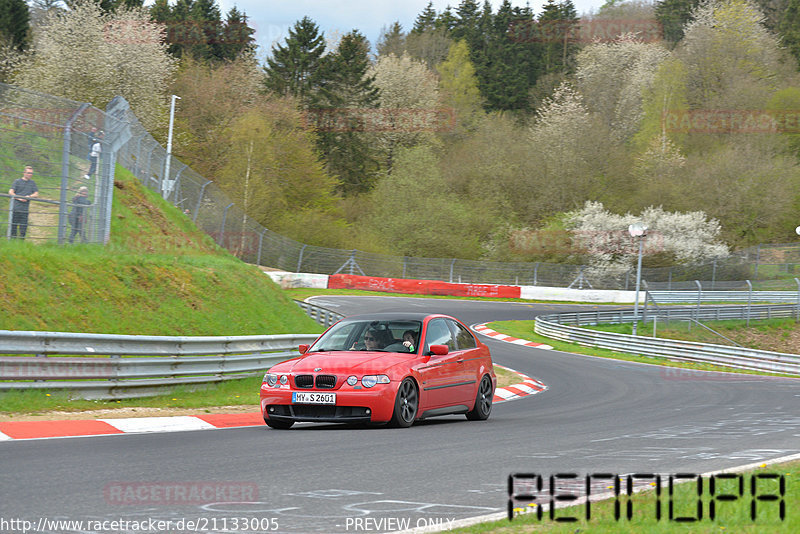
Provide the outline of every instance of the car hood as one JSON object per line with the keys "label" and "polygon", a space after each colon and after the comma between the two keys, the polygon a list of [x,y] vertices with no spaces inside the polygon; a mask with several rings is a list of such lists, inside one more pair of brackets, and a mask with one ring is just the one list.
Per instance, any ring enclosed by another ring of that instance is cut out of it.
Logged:
{"label": "car hood", "polygon": [[326,373],[330,374],[355,373],[367,374],[374,373],[380,373],[397,364],[410,361],[419,356],[415,354],[391,353],[359,351],[333,351],[329,352],[322,352],[308,353],[298,359],[280,363],[269,370],[273,372],[300,373]]}

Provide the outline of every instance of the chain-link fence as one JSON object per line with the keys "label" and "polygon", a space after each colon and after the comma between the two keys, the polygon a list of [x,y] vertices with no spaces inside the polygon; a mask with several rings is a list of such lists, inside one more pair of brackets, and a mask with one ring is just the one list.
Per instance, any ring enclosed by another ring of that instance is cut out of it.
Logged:
{"label": "chain-link fence", "polygon": [[[108,240],[112,189],[114,178],[114,153],[126,139],[126,125],[111,114],[105,113],[88,105],[0,83],[0,170],[4,178],[0,193],[5,198],[0,213],[0,236],[37,242],[82,242],[104,243]],[[39,194],[33,198],[23,198],[35,192]],[[27,166],[32,171],[23,178]],[[9,195],[11,190],[20,195]]]}
{"label": "chain-link fence", "polygon": [[[635,271],[606,277],[585,266],[532,262],[498,262],[444,258],[427,258],[383,255],[356,250],[346,250],[307,245],[270,231],[249,217],[214,184],[175,158],[170,163],[169,176],[164,175],[167,152],[141,125],[122,97],[112,101],[104,112],[87,105],[0,84],[0,163],[9,186],[22,173],[24,164],[33,166],[41,195],[31,203],[28,224],[28,240],[66,242],[75,230],[68,215],[74,208],[72,200],[81,186],[87,186],[91,203],[82,229],[88,241],[102,243],[108,240],[114,165],[118,163],[130,171],[147,187],[157,192],[184,212],[219,244],[244,261],[288,271],[328,274],[340,273],[460,282],[607,289],[634,289]],[[642,269],[642,278],[651,288],[662,287],[666,289],[695,288],[694,280],[706,281],[704,287],[724,289],[744,286],[744,280],[787,279],[792,286],[795,267],[800,264],[800,245],[761,245],[735,254],[725,260],[705,264]],[[102,131],[96,174],[91,175],[90,139]],[[0,235],[11,236],[12,216],[10,202],[7,215],[0,223]]]}

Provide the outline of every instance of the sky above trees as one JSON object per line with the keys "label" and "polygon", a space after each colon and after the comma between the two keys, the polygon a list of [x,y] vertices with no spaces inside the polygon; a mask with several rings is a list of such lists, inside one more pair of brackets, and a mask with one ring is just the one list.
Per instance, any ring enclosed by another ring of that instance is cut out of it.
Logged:
{"label": "sky above trees", "polygon": [[[406,31],[410,30],[416,17],[426,6],[429,0],[317,0],[218,0],[223,12],[227,12],[233,5],[248,15],[250,25],[256,29],[256,37],[259,47],[259,56],[263,57],[271,48],[273,42],[285,39],[291,26],[305,16],[310,17],[329,38],[335,31],[341,36],[357,28],[374,46],[383,28],[398,20]],[[604,4],[606,0],[573,0],[578,14],[596,11]],[[511,0],[512,6],[523,7],[528,4],[538,14],[545,3],[545,0]],[[439,13],[449,5],[455,8],[461,0],[433,0],[433,7]],[[502,0],[490,0],[493,10],[497,11]]]}

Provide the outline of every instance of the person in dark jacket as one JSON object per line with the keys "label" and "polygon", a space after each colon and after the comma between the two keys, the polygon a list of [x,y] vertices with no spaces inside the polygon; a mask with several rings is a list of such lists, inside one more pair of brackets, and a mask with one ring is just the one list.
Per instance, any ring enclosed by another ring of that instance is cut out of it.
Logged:
{"label": "person in dark jacket", "polygon": [[88,198],[88,188],[85,186],[81,186],[71,202],[72,208],[68,216],[68,220],[72,228],[69,238],[69,244],[73,243],[76,235],[80,234],[82,243],[87,243],[85,228],[86,215],[87,207],[91,204]]}
{"label": "person in dark jacket", "polygon": [[10,237],[13,238],[25,239],[28,223],[28,219],[30,203],[29,199],[39,197],[38,187],[32,178],[33,174],[33,170],[31,166],[26,166],[22,177],[15,180],[12,185],[9,191],[9,195],[13,195],[17,197],[12,200],[12,216]]}

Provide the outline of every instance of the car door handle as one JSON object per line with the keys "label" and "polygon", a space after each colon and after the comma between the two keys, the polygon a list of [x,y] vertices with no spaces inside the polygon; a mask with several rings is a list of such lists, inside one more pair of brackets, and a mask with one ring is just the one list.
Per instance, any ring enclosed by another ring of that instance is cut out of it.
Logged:
{"label": "car door handle", "polygon": [[463,359],[459,359],[458,358],[457,363],[464,363],[464,359],[462,358]]}

